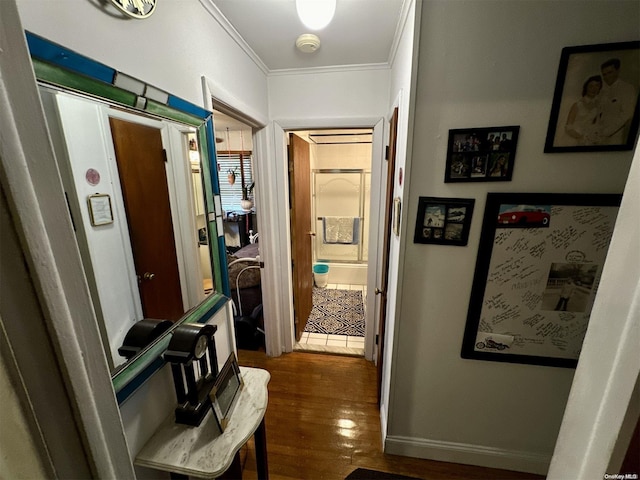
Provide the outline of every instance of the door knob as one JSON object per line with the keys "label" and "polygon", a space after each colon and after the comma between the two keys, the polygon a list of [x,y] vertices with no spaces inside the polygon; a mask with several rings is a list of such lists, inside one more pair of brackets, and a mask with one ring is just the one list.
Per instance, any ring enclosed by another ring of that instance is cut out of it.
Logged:
{"label": "door knob", "polygon": [[377,286],[374,291],[376,295],[384,294],[384,291],[380,290]]}
{"label": "door knob", "polygon": [[308,232],[308,236],[309,235],[313,237],[317,236],[316,235],[316,233],[314,232]]}
{"label": "door knob", "polygon": [[155,274],[154,273],[146,272],[145,274],[144,272],[143,279],[146,280],[153,280],[155,276]]}

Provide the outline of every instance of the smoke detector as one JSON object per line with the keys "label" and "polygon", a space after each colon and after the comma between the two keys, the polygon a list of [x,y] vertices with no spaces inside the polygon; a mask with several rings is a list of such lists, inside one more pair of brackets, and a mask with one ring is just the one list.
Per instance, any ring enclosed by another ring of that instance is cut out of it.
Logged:
{"label": "smoke detector", "polygon": [[302,34],[297,38],[296,42],[296,46],[301,52],[308,53],[312,53],[316,51],[320,46],[320,41],[319,37],[313,34]]}

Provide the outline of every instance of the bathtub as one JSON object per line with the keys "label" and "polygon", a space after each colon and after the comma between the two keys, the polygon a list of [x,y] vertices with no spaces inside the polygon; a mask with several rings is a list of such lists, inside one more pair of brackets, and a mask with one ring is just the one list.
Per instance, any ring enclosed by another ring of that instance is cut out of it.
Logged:
{"label": "bathtub", "polygon": [[327,262],[317,262],[329,265],[328,283],[333,284],[342,284],[363,285],[367,285],[367,264],[361,264],[335,263]]}

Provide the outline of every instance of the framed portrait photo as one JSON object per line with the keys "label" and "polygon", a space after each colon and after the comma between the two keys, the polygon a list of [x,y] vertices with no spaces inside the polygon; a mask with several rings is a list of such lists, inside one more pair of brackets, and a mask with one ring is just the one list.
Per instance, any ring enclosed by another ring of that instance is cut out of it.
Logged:
{"label": "framed portrait photo", "polygon": [[480,360],[574,368],[578,361],[619,208],[621,195],[608,194],[488,193],[487,198],[461,354],[462,358]]}
{"label": "framed portrait photo", "polygon": [[420,197],[414,237],[414,243],[465,246],[468,241],[469,232],[475,199]]}
{"label": "framed portrait photo", "polygon": [[639,118],[640,66],[640,41],[566,47],[562,51],[544,150],[546,153],[631,150],[634,146],[638,131]]}
{"label": "framed portrait photo", "polygon": [[512,177],[519,130],[519,126],[504,126],[502,127],[488,127],[464,129],[454,129],[449,131],[447,157],[445,175],[445,183],[466,182],[510,181]]}

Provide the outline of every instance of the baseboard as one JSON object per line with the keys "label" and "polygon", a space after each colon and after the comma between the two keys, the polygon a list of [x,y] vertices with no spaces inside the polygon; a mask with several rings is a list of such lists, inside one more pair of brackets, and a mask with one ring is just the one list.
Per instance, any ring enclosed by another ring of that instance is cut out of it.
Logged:
{"label": "baseboard", "polygon": [[414,438],[400,436],[386,435],[384,453],[441,461],[532,473],[546,475],[551,459],[551,455],[495,448],[477,445]]}
{"label": "baseboard", "polygon": [[387,421],[386,406],[385,404],[381,404],[379,412],[380,412],[381,435],[381,439],[382,445],[386,445],[385,444],[387,437]]}

